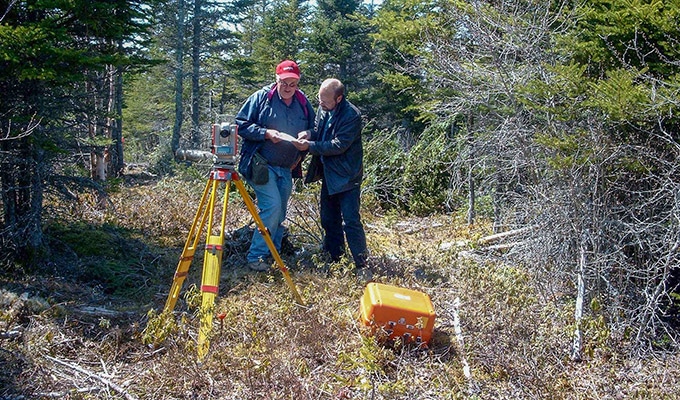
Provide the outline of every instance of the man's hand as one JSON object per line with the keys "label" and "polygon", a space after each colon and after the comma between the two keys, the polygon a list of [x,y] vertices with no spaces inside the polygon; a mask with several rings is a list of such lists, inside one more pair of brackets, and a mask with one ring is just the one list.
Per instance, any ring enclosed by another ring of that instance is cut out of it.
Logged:
{"label": "man's hand", "polygon": [[308,131],[306,130],[299,132],[297,136],[298,139],[308,139]]}
{"label": "man's hand", "polygon": [[307,150],[309,147],[310,141],[309,141],[305,139],[299,139],[295,140],[290,141],[298,150],[303,151]]}
{"label": "man's hand", "polygon": [[279,131],[272,129],[267,129],[265,133],[265,140],[269,140],[273,143],[277,143],[281,141],[282,139],[281,134]]}

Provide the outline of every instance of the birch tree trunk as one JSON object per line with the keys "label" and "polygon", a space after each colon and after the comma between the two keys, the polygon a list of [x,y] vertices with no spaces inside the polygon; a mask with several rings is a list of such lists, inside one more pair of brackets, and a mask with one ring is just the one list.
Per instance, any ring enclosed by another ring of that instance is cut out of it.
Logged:
{"label": "birch tree trunk", "polygon": [[577,275],[577,295],[575,309],[575,326],[574,337],[572,345],[571,357],[573,361],[582,361],[582,341],[581,322],[583,314],[583,307],[585,292],[585,282],[584,278],[586,259],[586,246],[585,241],[581,243],[580,250],[580,256]]}

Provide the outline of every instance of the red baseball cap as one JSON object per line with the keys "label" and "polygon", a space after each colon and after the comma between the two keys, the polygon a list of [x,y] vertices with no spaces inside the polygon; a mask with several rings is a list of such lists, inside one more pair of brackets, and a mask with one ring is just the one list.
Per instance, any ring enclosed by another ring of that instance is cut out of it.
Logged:
{"label": "red baseball cap", "polygon": [[286,60],[279,63],[276,69],[276,74],[279,79],[294,78],[300,80],[300,70],[298,65],[294,61]]}

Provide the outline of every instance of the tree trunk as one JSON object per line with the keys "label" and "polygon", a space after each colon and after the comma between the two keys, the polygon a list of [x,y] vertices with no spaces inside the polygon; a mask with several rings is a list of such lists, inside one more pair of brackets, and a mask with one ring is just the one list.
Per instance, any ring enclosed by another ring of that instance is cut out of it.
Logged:
{"label": "tree trunk", "polygon": [[582,361],[582,334],[581,325],[583,314],[583,309],[585,293],[585,281],[584,277],[587,260],[586,255],[586,240],[582,240],[580,247],[580,255],[578,264],[577,281],[577,293],[575,309],[574,313],[575,325],[574,335],[572,344],[571,355],[571,359],[574,361]]}
{"label": "tree trunk", "polygon": [[192,121],[191,142],[192,147],[197,149],[201,147],[200,114],[200,63],[201,41],[201,36],[202,4],[201,0],[194,0],[193,34],[192,41],[192,100],[191,117]]}
{"label": "tree trunk", "polygon": [[111,109],[111,135],[112,143],[108,150],[109,160],[109,170],[113,176],[117,177],[122,174],[124,167],[123,138],[122,137],[122,112],[123,82],[122,71],[118,68],[114,67],[112,70],[111,86],[112,90],[111,97],[112,104]]}
{"label": "tree trunk", "polygon": [[183,119],[183,77],[184,73],[183,69],[184,47],[184,31],[185,9],[185,4],[184,0],[178,0],[178,11],[177,32],[175,76],[175,120],[171,142],[171,148],[173,155],[179,148],[179,144],[181,135],[181,131]]}
{"label": "tree trunk", "polygon": [[468,164],[468,201],[467,224],[470,225],[474,224],[476,214],[475,209],[475,203],[476,199],[475,192],[475,186],[473,170],[475,162],[474,145],[474,130],[473,126],[474,118],[472,114],[469,114],[467,122],[467,140],[469,149]]}
{"label": "tree trunk", "polygon": [[[17,220],[17,216],[16,203],[14,193],[15,187],[14,180],[16,175],[17,163],[12,158],[12,150],[11,141],[0,141],[0,147],[1,151],[0,154],[2,162],[0,162],[0,175],[1,189],[0,193],[2,197],[3,211],[3,221],[1,232],[9,232],[9,228],[15,224]],[[4,241],[3,239],[3,247],[5,247]]]}
{"label": "tree trunk", "polygon": [[106,125],[103,133],[112,140],[112,144],[105,147],[103,154],[104,155],[103,160],[98,160],[98,176],[104,176],[104,180],[106,179],[107,171],[113,172],[111,156],[111,150],[115,147],[114,130],[115,132],[116,119],[114,115],[116,96],[115,78],[116,68],[112,65],[108,65],[106,69],[107,73],[105,78],[105,82],[108,90],[107,95],[106,112],[107,110]]}
{"label": "tree trunk", "polygon": [[222,87],[220,97],[219,105],[217,114],[219,115],[223,115],[224,113],[226,103],[227,105],[228,97],[228,85],[227,78],[226,75],[222,81]]}
{"label": "tree trunk", "polygon": [[44,150],[39,148],[34,148],[32,152],[34,156],[34,163],[31,174],[30,205],[25,223],[26,242],[30,251],[29,254],[36,254],[36,251],[43,246],[42,217],[42,209],[44,188],[43,181],[45,163]]}
{"label": "tree trunk", "polygon": [[0,232],[0,241],[2,245],[2,257],[8,256],[13,253],[22,264],[31,266],[35,263],[38,252],[43,244],[42,227],[41,223],[43,190],[43,181],[41,171],[44,167],[42,163],[42,151],[36,152],[31,140],[27,136],[19,139],[0,142],[2,144],[3,156],[0,178],[2,185],[3,223]]}
{"label": "tree trunk", "polygon": [[[94,144],[107,133],[104,124],[108,125],[108,117],[102,122],[100,116],[104,114],[105,106],[108,112],[108,103],[104,97],[104,93],[108,93],[108,86],[107,71],[104,76],[98,76],[92,84],[93,108],[92,112],[93,114],[89,122],[88,135]],[[90,152],[90,174],[92,179],[98,181],[106,181],[106,171],[105,156],[106,150],[104,146],[98,146],[94,145]]]}

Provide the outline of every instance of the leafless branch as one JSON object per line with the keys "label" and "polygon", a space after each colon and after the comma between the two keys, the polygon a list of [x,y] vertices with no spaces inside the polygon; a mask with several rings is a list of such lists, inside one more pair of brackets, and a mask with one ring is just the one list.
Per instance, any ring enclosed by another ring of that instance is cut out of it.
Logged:
{"label": "leafless branch", "polygon": [[44,357],[49,360],[53,362],[69,368],[76,371],[86,375],[91,378],[95,379],[114,390],[128,400],[134,400],[138,399],[129,393],[123,388],[107,379],[83,368],[79,366],[45,355]]}
{"label": "leafless branch", "polygon": [[18,0],[12,0],[7,7],[4,13],[0,18],[0,22],[2,22],[11,9],[17,1]]}
{"label": "leafless branch", "polygon": [[35,113],[25,127],[19,129],[19,133],[13,133],[14,128],[12,123],[12,119],[8,119],[7,126],[5,133],[0,129],[0,141],[16,140],[31,135],[34,130],[40,125],[41,119],[36,119],[36,115]]}

